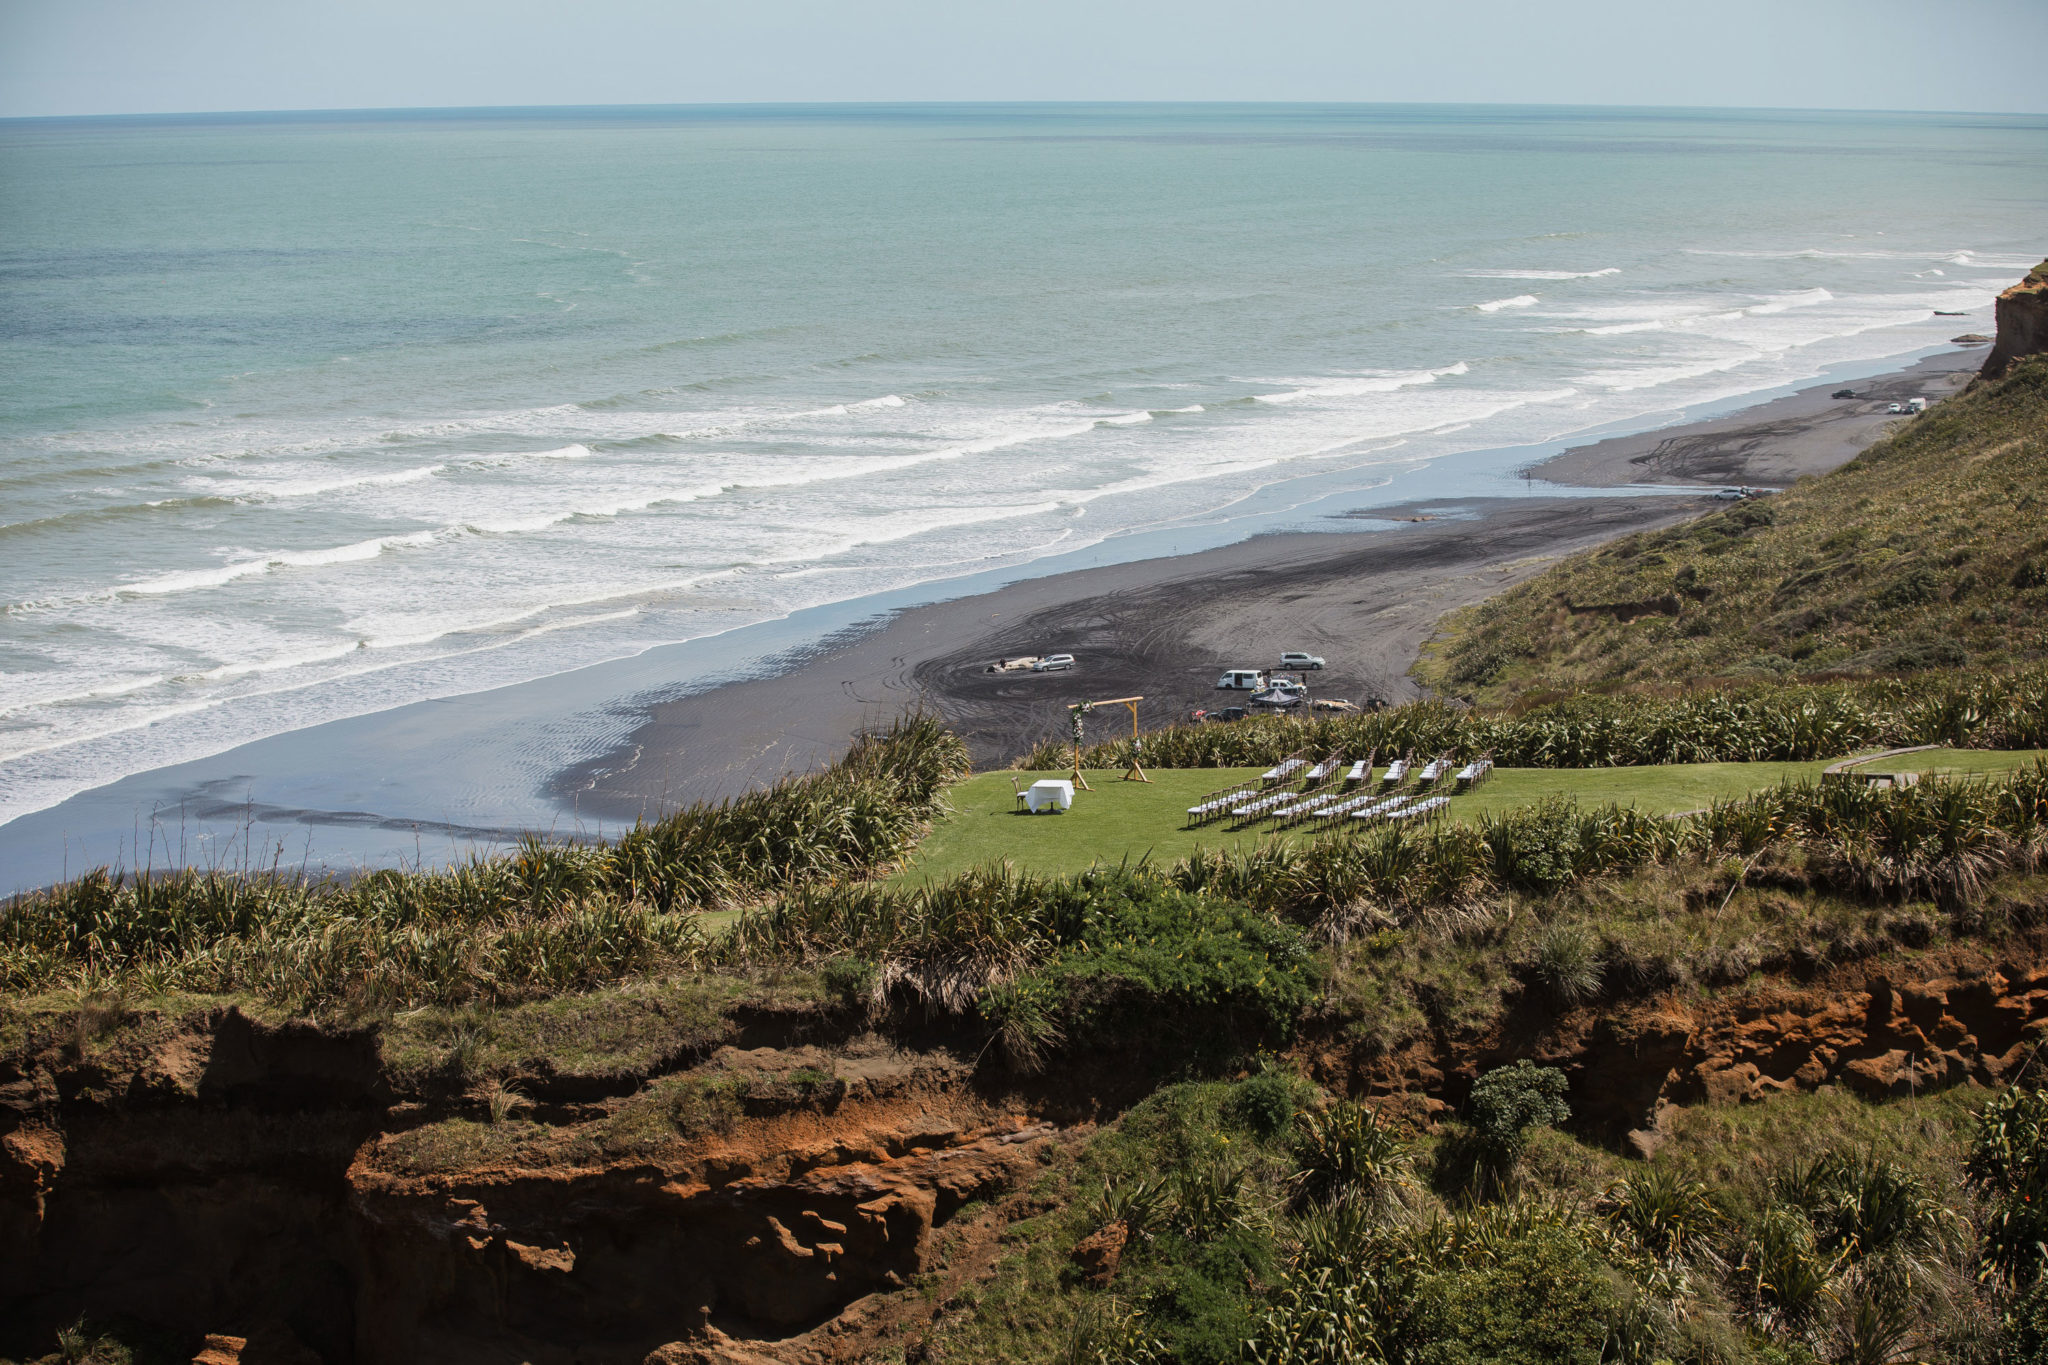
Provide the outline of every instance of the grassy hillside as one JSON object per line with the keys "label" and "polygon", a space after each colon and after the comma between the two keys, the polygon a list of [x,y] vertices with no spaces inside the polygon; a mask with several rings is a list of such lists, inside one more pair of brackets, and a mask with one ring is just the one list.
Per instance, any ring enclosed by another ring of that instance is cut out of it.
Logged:
{"label": "grassy hillside", "polygon": [[2048,656],[2048,359],[2036,359],[1925,412],[1842,468],[1767,499],[1734,505],[1671,530],[1633,535],[1567,560],[1529,583],[1449,618],[1417,670],[1424,681],[1448,693],[1499,702],[1540,690],[1731,677],[1900,672],[1934,666],[2015,664]]}

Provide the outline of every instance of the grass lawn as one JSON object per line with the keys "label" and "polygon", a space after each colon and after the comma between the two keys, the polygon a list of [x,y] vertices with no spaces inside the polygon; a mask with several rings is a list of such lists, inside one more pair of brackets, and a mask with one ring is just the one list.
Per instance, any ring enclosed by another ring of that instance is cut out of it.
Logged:
{"label": "grass lawn", "polygon": [[746,913],[744,909],[701,911],[698,916],[698,925],[707,937],[717,938],[721,936]]}
{"label": "grass lawn", "polygon": [[2048,750],[2022,751],[1997,751],[1936,749],[1872,763],[1867,766],[1875,771],[1917,772],[1942,776],[1963,776],[1987,774],[2002,774],[2048,756]]}
{"label": "grass lawn", "polygon": [[[1207,793],[1254,777],[1264,769],[1254,768],[1151,770],[1152,783],[1124,783],[1116,771],[1088,773],[1092,791],[1078,792],[1071,812],[1035,815],[1015,812],[1011,777],[1025,785],[1042,777],[1064,777],[1066,773],[986,773],[964,780],[946,793],[954,811],[923,841],[896,880],[916,882],[942,880],[975,866],[1008,859],[1021,868],[1048,874],[1077,872],[1095,863],[1149,855],[1154,861],[1175,862],[1198,846],[1219,847],[1270,837],[1264,824],[1234,833],[1228,821],[1188,830],[1185,811]],[[1499,769],[1479,791],[1454,799],[1452,817],[1472,818],[1563,794],[1589,805],[1622,804],[1662,813],[1689,811],[1790,780],[1815,780],[1827,762],[1730,763],[1591,769]],[[2040,752],[1931,750],[1876,765],[1883,769],[1996,774],[2032,762]],[[1303,825],[1282,837],[1313,838],[1313,826]]]}

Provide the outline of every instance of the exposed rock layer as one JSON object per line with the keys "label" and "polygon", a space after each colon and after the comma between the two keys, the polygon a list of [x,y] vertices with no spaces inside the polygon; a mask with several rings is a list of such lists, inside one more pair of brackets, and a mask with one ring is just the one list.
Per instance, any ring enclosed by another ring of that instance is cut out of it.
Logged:
{"label": "exposed rock layer", "polygon": [[1658,1145],[1660,1116],[1675,1106],[1749,1102],[1835,1083],[1873,1097],[1902,1096],[1965,1083],[1992,1085],[2007,1081],[2030,1059],[2048,1027],[2048,966],[2035,954],[1999,962],[1961,951],[1912,962],[1844,967],[1804,984],[1779,979],[1705,999],[1674,994],[1623,1008],[1579,1009],[1549,1023],[1512,1014],[1486,1037],[1466,1040],[1426,1039],[1389,1054],[1328,1053],[1317,1060],[1324,1082],[1393,1101],[1424,1120],[1454,1108],[1478,1074],[1521,1056],[1565,1070],[1577,1126],[1608,1142],[1625,1142],[1645,1156]]}
{"label": "exposed rock layer", "polygon": [[2048,351],[2048,261],[2044,261],[2023,280],[2003,292],[1995,303],[1996,337],[1993,349],[1980,373],[1986,379],[2000,378],[2018,359]]}
{"label": "exposed rock layer", "polygon": [[[262,1362],[739,1362],[847,1360],[874,1345],[888,1323],[929,1310],[900,1288],[935,1267],[936,1249],[960,1209],[1023,1187],[1059,1145],[1082,1133],[1040,1120],[1053,1106],[1017,1100],[974,1066],[942,1052],[902,1053],[876,1042],[837,1051],[726,1048],[683,1078],[722,1082],[823,1064],[837,1079],[792,1104],[749,1103],[729,1119],[622,1151],[591,1137],[627,1100],[553,1107],[516,1142],[421,1161],[421,1134],[508,1132],[447,1122],[448,1107],[392,1095],[371,1033],[265,1027],[231,1010],[134,1025],[124,1049],[57,1048],[0,1064],[0,1319],[38,1338],[82,1312],[140,1317],[182,1334],[205,1359]],[[1831,1083],[1879,1096],[2008,1079],[2026,1063],[2048,1017],[2048,961],[2034,948],[1997,959],[1958,950],[1709,996],[1679,995],[1556,1016],[1528,1004],[1478,1039],[1429,1039],[1391,1054],[1313,1047],[1312,1062],[1330,1089],[1379,1096],[1423,1121],[1458,1104],[1477,1073],[1519,1055],[1564,1068],[1577,1121],[1588,1134],[1650,1152],[1673,1106],[1748,1102]],[[1082,1274],[1102,1274],[1120,1248],[1091,1245]],[[1071,1076],[1058,1112],[1074,1120],[1083,1082]],[[0,1340],[0,1353],[38,1344]]]}

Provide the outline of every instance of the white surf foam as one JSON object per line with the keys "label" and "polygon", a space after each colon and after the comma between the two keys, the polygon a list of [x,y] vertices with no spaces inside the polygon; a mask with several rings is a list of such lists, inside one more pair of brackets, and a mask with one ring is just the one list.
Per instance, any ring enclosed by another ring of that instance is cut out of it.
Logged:
{"label": "white surf foam", "polygon": [[1835,295],[1825,288],[1818,287],[1771,297],[1762,303],[1746,307],[1743,311],[1750,315],[1766,315],[1785,311],[1792,308],[1811,307],[1834,300]]}
{"label": "white surf foam", "polygon": [[1586,271],[1543,269],[1477,269],[1464,272],[1466,278],[1564,281],[1568,280],[1598,278],[1622,273],[1618,266]]}
{"label": "white surf foam", "polygon": [[[327,480],[312,479],[276,481],[252,486],[239,482],[226,485],[224,490],[228,495],[247,500],[265,500],[276,501],[334,493],[350,489],[408,484],[432,477],[448,468],[443,464],[433,464],[388,473],[359,475]],[[207,487],[221,487],[210,481]]]}
{"label": "white surf foam", "polygon": [[1474,305],[1478,311],[1491,313],[1509,309],[1516,309],[1534,306],[1540,302],[1537,296],[1526,294],[1483,302]]}
{"label": "white surf foam", "polygon": [[1302,387],[1277,393],[1254,395],[1254,402],[1272,404],[1290,404],[1306,399],[1343,398],[1375,393],[1389,393],[1414,386],[1434,383],[1441,377],[1457,376],[1470,373],[1467,364],[1461,361],[1449,366],[1435,369],[1405,372],[1392,372],[1327,381],[1310,383]]}
{"label": "white surf foam", "polygon": [[436,539],[438,531],[425,531],[383,536],[341,546],[315,550],[277,552],[208,569],[181,572],[117,586],[113,591],[121,596],[160,596],[221,586],[239,579],[289,568],[313,568],[373,559],[391,549],[426,545]]}

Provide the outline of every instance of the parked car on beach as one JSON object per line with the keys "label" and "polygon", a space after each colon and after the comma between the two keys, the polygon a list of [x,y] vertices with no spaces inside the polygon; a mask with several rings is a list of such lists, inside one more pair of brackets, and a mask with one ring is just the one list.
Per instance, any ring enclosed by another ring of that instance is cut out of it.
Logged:
{"label": "parked car on beach", "polygon": [[1256,691],[1265,687],[1266,675],[1264,670],[1256,669],[1225,669],[1214,686],[1220,690],[1237,690]]}
{"label": "parked car on beach", "polygon": [[1319,670],[1325,668],[1325,658],[1304,652],[1288,651],[1280,656],[1282,669]]}
{"label": "parked car on beach", "polygon": [[1037,660],[1030,667],[1035,672],[1062,671],[1072,669],[1077,661],[1071,654],[1060,653],[1046,656]]}
{"label": "parked car on beach", "polygon": [[1250,701],[1251,705],[1273,709],[1288,709],[1301,705],[1307,698],[1307,689],[1302,683],[1293,679],[1282,678],[1273,680],[1267,689],[1254,694]]}

